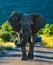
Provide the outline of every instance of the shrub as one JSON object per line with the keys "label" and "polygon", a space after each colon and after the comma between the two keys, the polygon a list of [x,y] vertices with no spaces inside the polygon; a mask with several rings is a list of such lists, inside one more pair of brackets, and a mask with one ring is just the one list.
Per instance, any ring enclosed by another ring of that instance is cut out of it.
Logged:
{"label": "shrub", "polygon": [[17,34],[13,31],[11,31],[9,32],[11,37],[10,41],[13,42],[14,42],[17,36]]}
{"label": "shrub", "polygon": [[6,22],[2,24],[0,32],[0,38],[1,38],[5,41],[14,41],[16,37],[17,36],[15,31],[13,29],[8,22]]}
{"label": "shrub", "polygon": [[49,36],[53,35],[53,24],[46,24],[43,32],[44,35]]}
{"label": "shrub", "polygon": [[38,30],[40,31],[36,34],[41,35],[43,34],[43,32],[44,28],[40,29],[42,30]]}
{"label": "shrub", "polygon": [[3,43],[4,41],[1,37],[0,39],[0,43]]}
{"label": "shrub", "polygon": [[53,35],[53,24],[50,24],[50,32],[51,30],[50,35]]}
{"label": "shrub", "polygon": [[0,31],[0,38],[2,38],[6,43],[6,41],[10,41],[11,37],[9,33],[10,32],[4,31]]}
{"label": "shrub", "polygon": [[6,23],[2,24],[2,27],[1,25],[2,30],[8,31],[12,31],[13,29],[8,22],[4,22]]}

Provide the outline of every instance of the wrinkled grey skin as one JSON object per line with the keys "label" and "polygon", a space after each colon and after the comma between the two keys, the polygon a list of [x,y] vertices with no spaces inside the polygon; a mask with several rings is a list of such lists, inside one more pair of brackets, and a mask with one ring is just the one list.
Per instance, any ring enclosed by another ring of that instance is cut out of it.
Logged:
{"label": "wrinkled grey skin", "polygon": [[[20,33],[21,35],[20,34],[21,43],[20,44],[14,43],[19,47],[21,47],[22,51],[22,60],[33,59],[33,55],[34,45],[36,33],[45,25],[45,21],[43,17],[44,16],[42,16],[39,14],[31,14],[33,15],[24,14],[16,12],[15,12],[12,14],[11,15],[8,20],[10,24],[16,32]],[[30,45],[29,48],[28,56],[27,58],[26,51],[26,44],[28,41]],[[31,40],[31,35],[33,39],[33,41],[31,41]]]}

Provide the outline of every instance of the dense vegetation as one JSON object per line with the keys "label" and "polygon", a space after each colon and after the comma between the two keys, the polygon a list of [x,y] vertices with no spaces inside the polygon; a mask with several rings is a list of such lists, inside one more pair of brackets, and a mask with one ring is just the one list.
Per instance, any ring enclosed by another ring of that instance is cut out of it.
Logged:
{"label": "dense vegetation", "polygon": [[39,34],[43,35],[41,34],[48,36],[52,36],[53,34],[53,24],[46,24],[44,28],[43,28],[37,33]]}
{"label": "dense vegetation", "polygon": [[0,26],[0,55],[1,57],[3,53],[6,52],[8,51],[6,50],[11,50],[15,49],[16,46],[15,45],[13,42],[14,42],[17,36],[15,31],[13,29],[8,22],[6,22]]}
{"label": "dense vegetation", "polygon": [[[0,55],[1,57],[3,53],[6,52],[8,51],[6,50],[12,50],[16,48],[15,44],[14,43],[16,38],[18,38],[16,33],[13,29],[8,22],[6,22],[0,26]],[[46,45],[48,47],[49,47],[53,48],[53,24],[46,24],[44,29],[43,27],[38,33],[38,35],[41,35],[42,39],[42,40],[45,46]]]}
{"label": "dense vegetation", "polygon": [[[17,37],[16,33],[13,29],[8,22],[6,22],[0,26],[0,40],[3,39],[3,41],[7,42],[8,40],[8,42],[11,41],[15,41],[16,36]],[[53,34],[53,24],[46,24],[44,29],[43,27],[38,33],[40,35],[52,36]]]}
{"label": "dense vegetation", "polygon": [[7,42],[11,41],[11,42],[15,41],[16,36],[17,36],[15,31],[13,29],[8,22],[4,22],[6,23],[2,24],[2,26],[0,26],[0,41],[2,38],[4,42]]}

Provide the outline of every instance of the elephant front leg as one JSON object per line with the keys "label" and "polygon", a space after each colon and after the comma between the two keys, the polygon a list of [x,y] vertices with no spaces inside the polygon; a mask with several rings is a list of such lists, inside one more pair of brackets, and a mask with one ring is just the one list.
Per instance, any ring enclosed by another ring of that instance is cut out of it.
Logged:
{"label": "elephant front leg", "polygon": [[26,52],[26,46],[22,46],[24,47],[21,47],[22,53],[22,59],[20,59],[26,61],[28,58]]}
{"label": "elephant front leg", "polygon": [[28,40],[29,36],[28,38],[28,35],[23,35],[22,48],[21,46],[22,52],[22,60],[27,60],[28,58],[26,52],[26,44]]}
{"label": "elephant front leg", "polygon": [[29,50],[28,55],[28,59],[32,60],[33,58],[34,46],[35,41],[35,37],[33,35],[33,41],[32,43],[30,38],[29,41]]}
{"label": "elephant front leg", "polygon": [[31,41],[30,43],[29,48],[28,56],[28,60],[29,58],[30,60],[34,58],[33,57],[34,45]]}

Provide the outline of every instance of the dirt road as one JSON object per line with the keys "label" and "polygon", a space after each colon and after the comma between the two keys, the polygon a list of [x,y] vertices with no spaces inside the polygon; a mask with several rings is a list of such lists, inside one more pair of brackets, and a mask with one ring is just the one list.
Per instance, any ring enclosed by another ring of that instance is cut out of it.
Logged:
{"label": "dirt road", "polygon": [[[3,54],[3,57],[0,57],[0,65],[53,65],[53,49],[48,48],[40,46],[41,45],[36,45],[34,48],[34,59],[32,60],[25,61],[21,61],[21,49],[20,48],[16,48],[16,49],[12,51],[8,51],[7,53]],[[28,50],[28,47],[27,48]]]}

